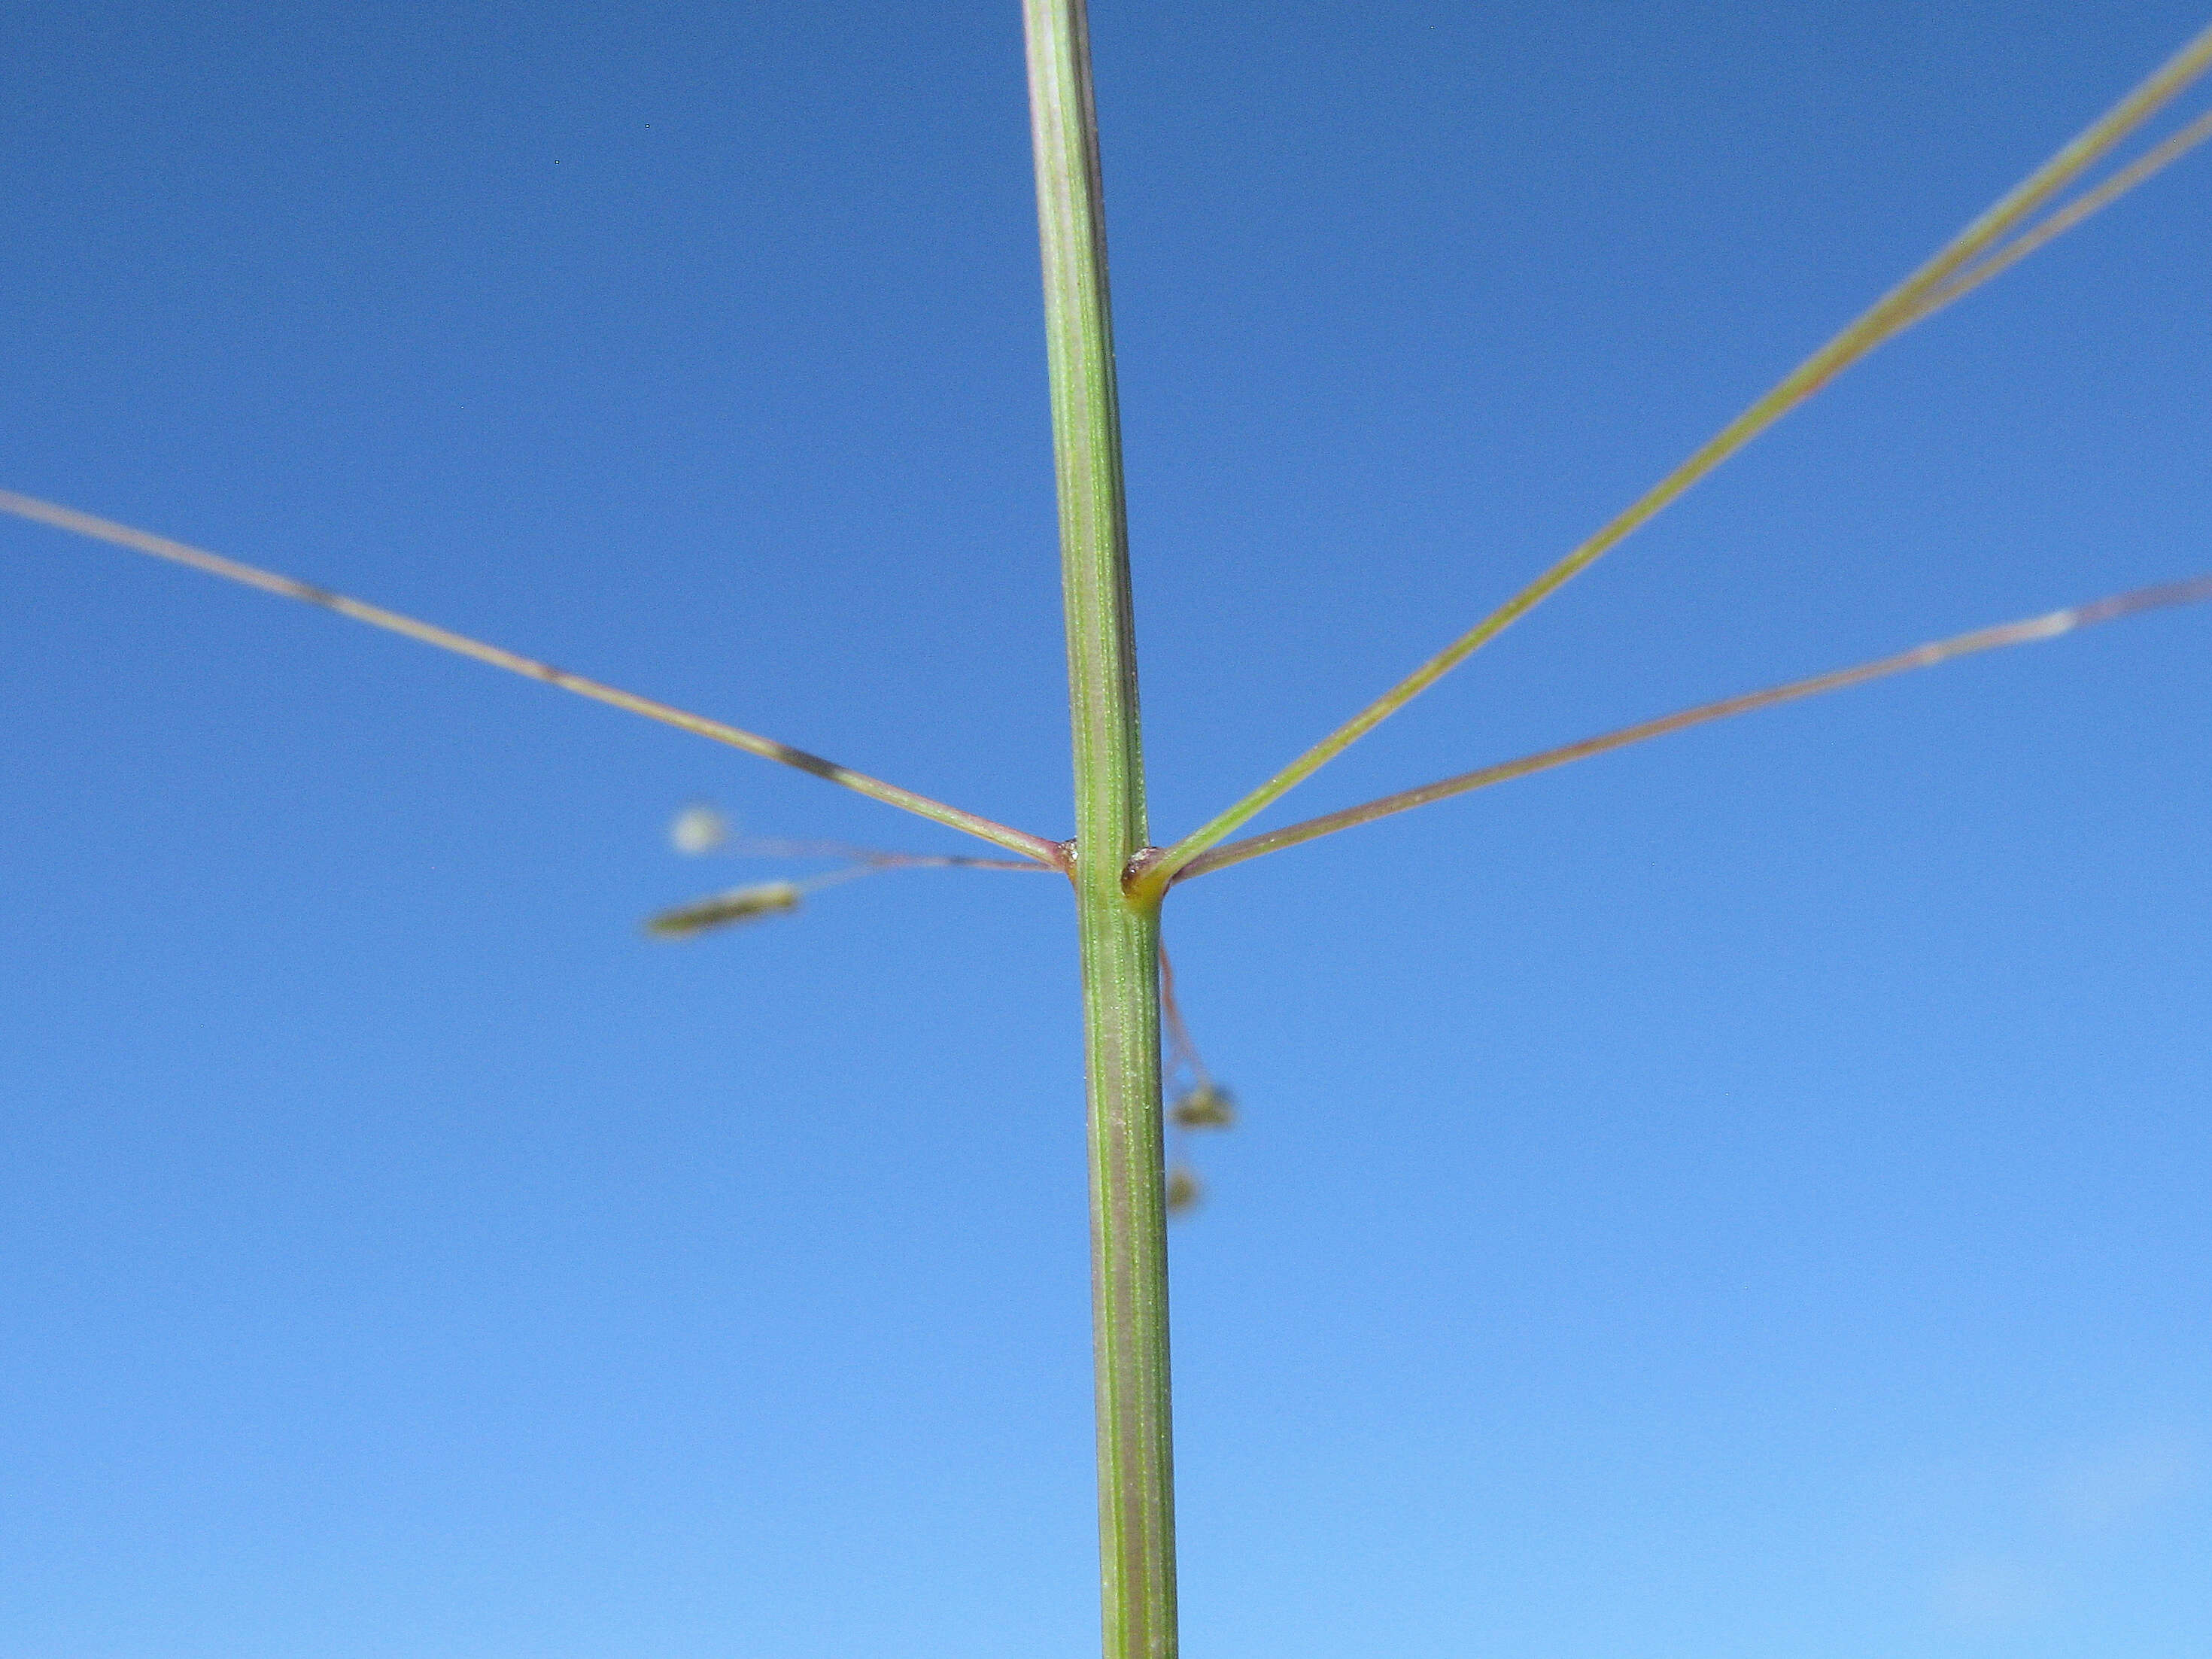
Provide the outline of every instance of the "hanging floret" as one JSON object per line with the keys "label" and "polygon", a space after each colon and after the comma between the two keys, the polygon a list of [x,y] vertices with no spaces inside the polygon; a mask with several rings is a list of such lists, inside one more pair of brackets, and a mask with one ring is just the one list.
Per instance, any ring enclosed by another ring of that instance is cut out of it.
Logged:
{"label": "hanging floret", "polygon": [[1236,1120],[1234,1098],[1229,1091],[1209,1079],[1200,1082],[1176,1097],[1169,1107],[1169,1116],[1175,1126],[1182,1129],[1226,1129],[1234,1126]]}
{"label": "hanging floret", "polygon": [[1189,1212],[1200,1202],[1204,1190],[1197,1172],[1182,1154],[1192,1131],[1229,1130],[1237,1121],[1233,1094],[1213,1079],[1194,1044],[1176,998],[1172,967],[1164,948],[1159,956],[1164,1034],[1165,1040],[1164,1080],[1170,1087],[1164,1113],[1165,1127],[1174,1138],[1169,1152],[1176,1158],[1167,1179],[1166,1207],[1170,1217]]}
{"label": "hanging floret", "polygon": [[770,915],[793,911],[799,906],[804,889],[797,883],[780,881],[739,887],[659,913],[643,923],[646,933],[655,937],[673,939],[688,937],[719,927],[756,920]]}
{"label": "hanging floret", "polygon": [[1203,1198],[1203,1187],[1195,1172],[1185,1165],[1177,1165],[1168,1173],[1165,1189],[1165,1209],[1170,1215],[1183,1214],[1196,1207]]}

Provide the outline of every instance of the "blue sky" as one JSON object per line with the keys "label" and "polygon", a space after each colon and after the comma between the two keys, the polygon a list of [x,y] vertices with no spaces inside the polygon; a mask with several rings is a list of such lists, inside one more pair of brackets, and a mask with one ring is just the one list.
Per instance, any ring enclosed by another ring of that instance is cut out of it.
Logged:
{"label": "blue sky", "polygon": [[[799,775],[310,611],[12,520],[0,528],[7,895],[0,902],[0,1476],[9,1659],[839,1659],[1079,1656],[1096,1650],[1084,1195],[1070,904],[1048,878],[914,872],[825,892],[800,915],[678,948],[640,939],[641,915],[747,873],[670,851],[669,814],[708,798],[756,831],[958,852],[958,839]],[[2197,1656],[2212,1638],[2212,1252],[2206,629],[2184,611],[1682,736],[1224,872],[1176,892],[1169,933],[1197,1038],[1246,1116],[1202,1153],[1212,1200],[1174,1240],[1186,1648],[1192,1656]],[[884,5],[15,6],[4,23],[8,334],[0,482],[435,619],[1055,836],[1070,827],[1050,472],[1016,8]],[[2182,4],[1099,4],[1096,33],[1156,832],[1178,834],[1336,723],[1621,506],[2203,23]],[[2201,155],[1858,370],[1285,805],[1280,822],[1698,701],[2206,567],[2210,162]]]}

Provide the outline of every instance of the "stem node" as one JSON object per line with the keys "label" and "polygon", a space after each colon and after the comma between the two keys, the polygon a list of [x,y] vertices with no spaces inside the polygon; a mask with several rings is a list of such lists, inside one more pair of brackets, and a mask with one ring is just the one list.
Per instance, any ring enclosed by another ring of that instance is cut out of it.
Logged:
{"label": "stem node", "polygon": [[1070,686],[1077,830],[1071,869],[1077,899],[1086,1046],[1103,1650],[1107,1659],[1174,1659],[1177,1644],[1169,1353],[1158,899],[1137,900],[1125,889],[1125,872],[1149,849],[1133,617],[1096,120],[1084,0],[1024,0],[1036,173]]}

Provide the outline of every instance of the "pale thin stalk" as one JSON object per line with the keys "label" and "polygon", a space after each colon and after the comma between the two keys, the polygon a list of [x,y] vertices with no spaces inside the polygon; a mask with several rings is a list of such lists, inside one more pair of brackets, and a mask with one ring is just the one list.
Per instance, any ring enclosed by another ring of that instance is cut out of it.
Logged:
{"label": "pale thin stalk", "polygon": [[2076,226],[2144,182],[2212,135],[2212,111],[2208,111],[2124,167],[1994,250],[1979,263],[1954,276],[1928,296],[1914,320],[1929,317]]}
{"label": "pale thin stalk", "polygon": [[1059,868],[1064,859],[1059,844],[921,795],[765,737],[592,680],[393,611],[146,532],[14,492],[0,491],[0,511],[169,561],[276,595],[311,604],[365,623],[544,683],[807,773],[908,812],[944,824],[1024,855],[1047,868]]}
{"label": "pale thin stalk", "polygon": [[1171,1659],[1177,1650],[1158,983],[1158,899],[1126,896],[1122,872],[1148,841],[1096,116],[1083,0],[1024,0],[1036,162],[1068,656],[1077,827],[1074,868],[1086,1043],[1103,1651],[1109,1659]]}
{"label": "pale thin stalk", "polygon": [[2133,592],[2033,617],[1978,629],[1846,668],[1721,700],[1443,780],[1217,848],[1185,866],[1176,879],[1186,880],[1383,817],[1682,730],[1989,650],[2050,640],[2072,631],[2148,611],[2212,599],[2212,574]]}
{"label": "pale thin stalk", "polygon": [[1250,793],[1147,862],[1133,878],[1133,885],[1145,891],[1162,890],[1181,870],[1362,737],[1647,522],[1738,451],[1848,368],[1924,315],[1948,283],[2212,66],[2212,27],[2209,28],[1975,221],[1935,256],[1722,429],[1661,482],[1482,622]]}
{"label": "pale thin stalk", "polygon": [[837,858],[878,869],[954,868],[1043,873],[1058,873],[1057,866],[1048,866],[1031,860],[1002,860],[962,855],[922,854],[834,841],[765,837],[737,837],[714,850],[726,856],[775,859]]}
{"label": "pale thin stalk", "polygon": [[1170,1072],[1187,1071],[1196,1086],[1211,1086],[1212,1079],[1196,1048],[1179,1006],[1173,969],[1168,952],[1163,947],[1159,959],[1162,1008],[1167,1039],[1168,1068]]}

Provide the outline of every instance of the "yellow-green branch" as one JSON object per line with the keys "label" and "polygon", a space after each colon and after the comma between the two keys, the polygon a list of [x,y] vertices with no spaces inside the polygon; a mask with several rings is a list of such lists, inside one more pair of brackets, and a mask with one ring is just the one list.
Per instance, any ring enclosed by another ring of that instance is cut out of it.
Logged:
{"label": "yellow-green branch", "polygon": [[1065,859],[1059,844],[911,792],[769,738],[598,682],[389,610],[143,531],[14,492],[0,491],[0,511],[169,561],[276,595],[311,604],[364,623],[600,702],[799,770],[1012,851],[1049,868],[1061,868]]}
{"label": "yellow-green branch", "polygon": [[[1492,614],[1254,791],[1131,872],[1133,890],[1161,892],[1177,873],[1374,728],[1638,529],[1763,432],[1879,346],[2101,206],[2110,195],[2043,232],[2025,232],[2019,252],[2008,255],[2000,245],[2045,204],[2212,66],[2212,27],[2209,28],[1966,228],[1946,246],[1717,433],[1659,483]],[[2170,155],[2118,187],[2124,190],[2157,169]]]}

